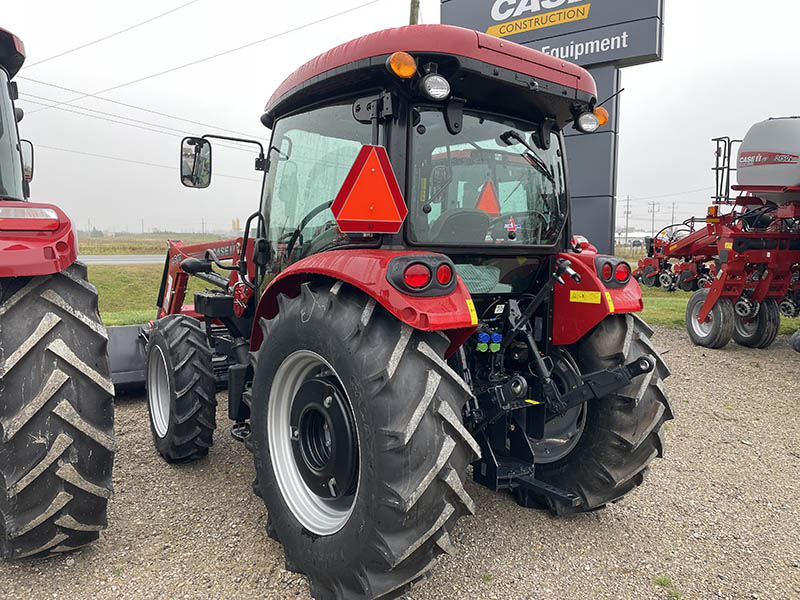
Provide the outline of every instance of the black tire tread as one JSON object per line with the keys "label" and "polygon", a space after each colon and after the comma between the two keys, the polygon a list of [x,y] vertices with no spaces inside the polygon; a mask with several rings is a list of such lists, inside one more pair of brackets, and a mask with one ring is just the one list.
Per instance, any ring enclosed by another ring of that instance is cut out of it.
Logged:
{"label": "black tire tread", "polygon": [[536,477],[579,495],[583,503],[575,508],[541,498],[529,504],[545,504],[557,515],[591,511],[618,500],[642,483],[652,460],[663,455],[663,423],[673,418],[673,411],[662,380],[669,375],[669,370],[650,341],[652,331],[637,315],[608,316],[573,349],[581,371],[586,372],[628,363],[645,354],[655,359],[656,366],[653,372],[639,377],[619,392],[591,402],[596,403],[591,433],[585,430],[576,448],[559,462],[537,465]]}
{"label": "black tire tread", "polygon": [[[363,545],[368,557],[351,572],[314,570],[306,567],[305,556],[284,540],[287,563],[291,568],[308,576],[312,594],[318,600],[362,598],[386,600],[400,596],[415,582],[425,577],[440,555],[454,550],[449,534],[458,518],[465,514],[474,514],[475,506],[463,486],[466,467],[480,452],[477,444],[460,422],[461,411],[470,391],[442,358],[447,342],[437,333],[417,331],[399,322],[372,299],[352,287],[325,280],[302,286],[300,298],[292,299],[280,294],[278,316],[260,322],[265,341],[260,352],[268,352],[270,332],[284,323],[295,324],[315,306],[325,306],[326,318],[338,323],[349,352],[358,365],[378,364],[376,356],[385,357],[377,371],[365,375],[373,387],[372,401],[395,409],[381,412],[391,417],[376,431],[381,450],[368,460],[383,466],[384,484],[373,491],[378,518],[364,529]],[[268,520],[268,536],[281,541],[281,531],[272,518]],[[263,459],[267,454],[259,451],[256,441],[255,456],[257,472],[264,468]],[[438,432],[435,439],[421,435],[422,430]],[[388,465],[408,464],[408,469],[384,468]],[[269,494],[259,493],[270,504]],[[418,396],[409,390],[422,390]],[[409,398],[418,398],[410,405]]]}
{"label": "black tire tread", "polygon": [[157,438],[151,421],[151,428],[158,451],[167,462],[174,463],[188,462],[206,456],[213,443],[213,433],[216,426],[216,409],[215,378],[212,363],[212,353],[207,341],[206,334],[199,320],[185,315],[169,315],[155,321],[148,342],[148,357],[151,350],[151,345],[163,341],[167,348],[166,358],[174,386],[172,390],[174,407],[169,428],[164,438]]}
{"label": "black tire tread", "polygon": [[111,478],[115,448],[113,429],[113,387],[107,353],[107,335],[98,312],[96,288],[86,280],[87,272],[84,264],[76,263],[54,275],[0,280],[2,299],[0,306],[0,396],[0,475],[3,491],[0,495],[0,558],[38,557],[74,549],[95,540],[107,525],[107,503],[113,494]]}

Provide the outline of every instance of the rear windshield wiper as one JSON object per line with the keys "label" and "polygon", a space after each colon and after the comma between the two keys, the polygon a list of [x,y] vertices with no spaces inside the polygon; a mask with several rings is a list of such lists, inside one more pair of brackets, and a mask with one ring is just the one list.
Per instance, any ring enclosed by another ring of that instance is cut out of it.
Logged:
{"label": "rear windshield wiper", "polygon": [[521,154],[533,167],[548,179],[551,183],[555,183],[555,178],[545,162],[538,155],[535,149],[529,144],[525,140],[516,130],[509,130],[500,135],[500,139],[506,144],[510,146],[513,142],[510,140],[514,140],[527,148],[529,152]]}

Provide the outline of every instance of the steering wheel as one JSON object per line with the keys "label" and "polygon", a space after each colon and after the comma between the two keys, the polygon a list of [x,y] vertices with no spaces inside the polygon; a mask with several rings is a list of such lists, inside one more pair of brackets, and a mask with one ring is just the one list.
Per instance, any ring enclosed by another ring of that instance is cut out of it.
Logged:
{"label": "steering wheel", "polygon": [[[329,209],[332,205],[332,201],[328,201],[315,207],[303,218],[298,226],[291,234],[285,253],[287,260],[291,260],[291,253],[298,239],[302,237],[302,231],[312,219],[325,210]],[[285,234],[281,239],[287,235]]]}
{"label": "steering wheel", "polygon": [[542,213],[538,211],[533,210],[531,211],[518,211],[492,218],[489,222],[489,230],[494,238],[506,238],[507,234],[505,225],[508,220],[512,218],[521,222],[525,220],[532,220],[532,217],[537,217],[539,227],[534,226],[532,230],[543,227],[546,228],[548,225],[546,216]]}

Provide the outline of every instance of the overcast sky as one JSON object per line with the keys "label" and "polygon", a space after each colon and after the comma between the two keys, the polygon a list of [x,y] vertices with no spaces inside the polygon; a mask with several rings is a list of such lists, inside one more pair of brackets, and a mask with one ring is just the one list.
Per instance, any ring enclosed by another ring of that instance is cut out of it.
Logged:
{"label": "overcast sky", "polygon": [[[63,102],[80,96],[52,85],[92,94],[287,31],[369,2],[364,0],[278,2],[242,0],[141,0],[123,3],[104,0],[4,0],[0,26],[17,34],[25,42],[29,67],[20,72],[19,85],[26,116],[20,126],[21,134],[36,144],[36,170],[31,199],[60,204],[82,230],[88,226],[131,232],[156,228],[182,231],[227,230],[232,219],[245,217],[257,208],[261,182],[252,167],[254,154],[220,147],[214,153],[214,183],[207,190],[190,190],[180,186],[177,174],[179,141],[183,134],[224,133],[221,128],[261,138],[269,133],[258,121],[270,93],[294,69],[330,47],[366,33],[408,22],[408,0],[379,0],[345,14],[211,60],[102,93],[103,97],[204,124],[197,125],[89,97],[69,104],[36,112],[45,104]],[[798,73],[800,3],[796,0],[666,0],[665,61],[624,69],[621,119],[618,223],[624,221],[622,199],[632,196],[631,225],[649,228],[648,200],[661,203],[657,222],[668,223],[674,203],[676,220],[703,213],[713,189],[713,146],[709,139],[719,135],[743,136],[750,124],[768,117],[800,114],[800,79]],[[189,3],[175,12],[93,46],[38,65],[34,63]],[[439,0],[421,0],[423,23],[439,22]],[[126,162],[86,154],[114,157]]]}

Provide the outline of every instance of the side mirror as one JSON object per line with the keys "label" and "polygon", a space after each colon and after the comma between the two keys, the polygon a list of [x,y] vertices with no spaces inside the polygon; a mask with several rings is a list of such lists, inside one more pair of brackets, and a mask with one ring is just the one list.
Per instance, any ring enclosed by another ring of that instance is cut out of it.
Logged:
{"label": "side mirror", "polygon": [[180,165],[181,173],[181,182],[185,187],[200,188],[205,188],[210,185],[211,177],[211,167],[212,163],[211,146],[208,140],[203,138],[191,137],[187,137],[182,140],[181,147],[181,161]]}
{"label": "side mirror", "polygon": [[23,177],[24,181],[29,183],[33,180],[34,170],[34,150],[32,142],[28,140],[20,140],[20,148],[22,157],[23,173]]}

